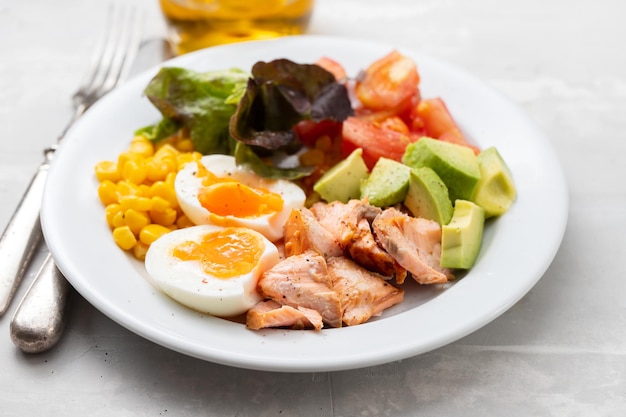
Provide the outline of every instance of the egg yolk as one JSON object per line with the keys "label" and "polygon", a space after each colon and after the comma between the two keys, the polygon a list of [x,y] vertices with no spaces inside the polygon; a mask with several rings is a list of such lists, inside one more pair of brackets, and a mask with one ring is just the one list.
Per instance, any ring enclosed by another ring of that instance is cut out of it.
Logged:
{"label": "egg yolk", "polygon": [[206,169],[202,164],[198,163],[198,171],[196,175],[203,178],[202,182],[204,186],[199,192],[198,199],[201,205],[211,213],[220,216],[233,216],[241,218],[253,218],[282,211],[284,202],[280,195],[263,188],[254,188],[230,178],[222,178],[218,177]]}
{"label": "egg yolk", "polygon": [[200,242],[192,241],[187,241],[175,246],[171,255],[183,261],[199,261],[202,269],[205,273],[222,279],[232,278],[251,272],[258,263],[265,249],[263,239],[244,228],[231,227],[205,234]]}

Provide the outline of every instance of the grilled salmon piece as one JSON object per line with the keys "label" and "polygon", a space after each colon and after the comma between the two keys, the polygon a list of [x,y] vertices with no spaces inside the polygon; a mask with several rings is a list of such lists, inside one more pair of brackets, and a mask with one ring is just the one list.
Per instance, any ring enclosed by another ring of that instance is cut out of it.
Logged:
{"label": "grilled salmon piece", "polygon": [[407,275],[407,271],[397,263],[395,259],[380,247],[375,240],[371,228],[369,220],[364,218],[359,221],[352,241],[348,248],[348,252],[352,260],[369,270],[380,274],[386,277],[395,277],[397,283],[402,283]]}
{"label": "grilled salmon piece", "polygon": [[454,278],[451,270],[440,267],[441,251],[441,226],[436,222],[428,219],[412,217],[394,208],[387,208],[374,220],[372,225],[375,238],[379,245],[397,261],[400,265],[408,270],[416,281],[421,284],[433,284],[444,283]]}
{"label": "grilled salmon piece", "polygon": [[292,210],[284,226],[284,241],[285,255],[290,256],[303,253],[309,250],[313,250],[326,258],[333,256],[340,256],[344,253],[342,249],[331,232],[322,226],[310,210],[306,208]]}
{"label": "grilled salmon piece", "polygon": [[334,289],[340,297],[343,310],[343,324],[350,326],[364,323],[372,317],[379,315],[386,309],[403,301],[404,297],[404,290],[395,287],[374,273],[369,271],[346,257],[336,257],[327,259],[327,267]]}
{"label": "grilled salmon piece", "polygon": [[263,273],[258,284],[258,288],[262,296],[273,300],[282,305],[287,305],[295,308],[302,307],[317,310],[322,317],[324,323],[332,327],[341,327],[341,321],[342,312],[340,300],[337,294],[332,287],[332,283],[328,274],[326,262],[323,256],[310,250],[301,254],[288,257]]}
{"label": "grilled salmon piece", "polygon": [[355,234],[360,220],[365,218],[371,223],[377,215],[381,213],[381,209],[371,205],[364,201],[354,199],[344,203],[337,201],[326,203],[318,202],[311,207],[311,211],[319,221],[321,225],[332,233],[341,247],[346,250],[353,240]]}
{"label": "grilled salmon piece", "polygon": [[383,250],[376,241],[372,233],[371,223],[383,210],[371,205],[365,201],[353,199],[346,203],[337,202],[325,203],[316,203],[311,208],[311,212],[318,218],[321,225],[333,234],[336,240],[344,251],[357,263],[372,271],[376,272],[386,277],[391,277],[395,276],[398,283],[402,283],[407,275],[406,270],[397,263],[395,259]]}
{"label": "grilled salmon piece", "polygon": [[248,310],[246,317],[246,325],[249,329],[256,330],[263,328],[287,328],[300,330],[312,328],[318,332],[323,326],[323,320],[321,315],[315,310],[302,307],[295,308],[290,306],[280,304],[272,300],[266,300],[258,303]]}

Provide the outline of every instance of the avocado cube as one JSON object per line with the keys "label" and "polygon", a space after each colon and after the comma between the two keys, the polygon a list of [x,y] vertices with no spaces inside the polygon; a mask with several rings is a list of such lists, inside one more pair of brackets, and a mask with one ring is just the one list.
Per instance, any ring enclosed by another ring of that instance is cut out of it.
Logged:
{"label": "avocado cube", "polygon": [[428,167],[434,170],[448,187],[450,200],[454,202],[458,199],[471,200],[481,176],[477,158],[473,150],[468,147],[422,136],[418,141],[408,145],[402,159],[403,163],[413,168]]}
{"label": "avocado cube", "polygon": [[332,167],[320,177],[314,185],[313,190],[320,194],[321,198],[328,202],[339,201],[346,203],[351,199],[356,199],[360,198],[360,190],[361,182],[368,177],[369,173],[368,169],[362,157],[362,149],[357,147],[349,156]]}
{"label": "avocado cube", "polygon": [[367,179],[362,182],[361,187],[361,199],[367,199],[371,205],[379,207],[388,207],[403,202],[408,191],[410,174],[411,169],[405,165],[397,161],[381,157],[376,163]]}
{"label": "avocado cube", "polygon": [[482,151],[477,158],[481,173],[481,177],[472,200],[484,209],[486,217],[498,216],[503,214],[508,211],[516,197],[516,188],[510,170],[501,156],[494,146]]}
{"label": "avocado cube", "polygon": [[404,204],[415,217],[420,217],[436,221],[441,225],[447,224],[452,217],[453,209],[448,190],[445,184],[437,174],[431,169],[426,166],[421,168],[411,169],[408,191],[405,199]]}
{"label": "avocado cube", "polygon": [[440,265],[445,268],[464,269],[470,269],[474,264],[478,256],[481,247],[485,218],[485,212],[481,207],[471,201],[461,200],[455,201],[454,213],[450,222],[446,225],[442,226],[442,248]]}

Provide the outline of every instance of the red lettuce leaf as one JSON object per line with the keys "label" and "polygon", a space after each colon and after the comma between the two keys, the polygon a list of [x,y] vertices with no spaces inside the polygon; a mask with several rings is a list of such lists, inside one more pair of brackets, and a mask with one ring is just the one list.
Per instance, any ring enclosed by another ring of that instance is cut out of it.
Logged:
{"label": "red lettuce leaf", "polygon": [[353,112],[347,89],[343,84],[337,83],[333,75],[324,69],[314,64],[298,64],[286,59],[280,59],[269,62],[258,62],[253,66],[246,90],[238,105],[236,112],[231,119],[229,128],[231,136],[240,142],[258,149],[278,150],[297,149],[298,138],[293,128],[300,120],[311,120],[317,122],[324,120],[342,121],[354,113]]}

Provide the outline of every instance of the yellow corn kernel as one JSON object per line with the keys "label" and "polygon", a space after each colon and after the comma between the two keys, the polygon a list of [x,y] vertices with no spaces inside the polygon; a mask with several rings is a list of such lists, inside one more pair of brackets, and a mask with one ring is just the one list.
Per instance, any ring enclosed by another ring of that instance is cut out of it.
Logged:
{"label": "yellow corn kernel", "polygon": [[177,168],[177,164],[174,158],[169,157],[167,158],[160,158],[158,159],[154,158],[150,160],[145,163],[146,173],[146,178],[151,181],[161,181],[165,179],[168,173]]}
{"label": "yellow corn kernel", "polygon": [[141,158],[139,155],[127,151],[120,153],[118,156],[117,162],[118,170],[121,174],[123,171],[125,165],[130,161],[132,161],[137,160]]}
{"label": "yellow corn kernel", "polygon": [[157,195],[156,195],[152,197],[151,198],[152,205],[151,210],[159,211],[163,211],[166,209],[171,208],[169,201]]}
{"label": "yellow corn kernel", "polygon": [[165,143],[157,149],[153,156],[155,160],[156,159],[159,159],[163,158],[167,156],[171,157],[175,157],[179,152],[175,147],[170,144],[166,143]]}
{"label": "yellow corn kernel", "polygon": [[112,228],[114,227],[114,219],[117,214],[122,212],[121,207],[118,203],[113,203],[108,205],[105,208],[105,217],[108,225]]}
{"label": "yellow corn kernel", "polygon": [[168,174],[173,172],[177,172],[178,168],[177,155],[171,155],[173,156],[169,156],[160,158],[161,163],[163,164],[165,169]]}
{"label": "yellow corn kernel", "polygon": [[315,143],[315,148],[325,152],[331,150],[333,144],[332,140],[329,135],[324,135],[317,139]]}
{"label": "yellow corn kernel", "polygon": [[301,164],[305,166],[317,166],[323,164],[324,160],[324,152],[318,149],[311,149],[301,154],[299,159]]}
{"label": "yellow corn kernel", "polygon": [[154,145],[148,140],[141,136],[137,136],[139,137],[134,138],[131,143],[129,147],[128,151],[145,157],[151,157],[154,153]]}
{"label": "yellow corn kernel", "polygon": [[124,250],[128,250],[132,249],[137,242],[137,240],[135,236],[131,230],[128,226],[122,226],[116,227],[113,231],[113,237],[115,242],[120,248]]}
{"label": "yellow corn kernel", "polygon": [[167,208],[164,210],[151,210],[149,213],[153,223],[168,227],[175,223],[178,214],[176,210],[171,208]]}
{"label": "yellow corn kernel", "polygon": [[139,236],[139,240],[143,243],[147,245],[151,244],[160,237],[166,233],[170,232],[171,230],[164,226],[156,224],[150,224],[141,229]]}
{"label": "yellow corn kernel", "polygon": [[140,190],[138,185],[132,183],[125,180],[122,180],[117,183],[117,192],[118,198],[125,196],[138,195],[140,194]]}
{"label": "yellow corn kernel", "polygon": [[149,211],[152,207],[152,202],[151,198],[146,197],[142,197],[135,195],[126,195],[119,197],[119,203],[123,211],[124,210],[133,209],[139,211]]}
{"label": "yellow corn kernel", "polygon": [[176,196],[175,190],[172,184],[162,181],[158,181],[151,185],[151,189],[150,191],[151,197],[157,196],[162,198],[169,202],[172,209],[178,207],[178,202]]}
{"label": "yellow corn kernel", "polygon": [[186,152],[184,153],[178,154],[176,159],[178,167],[178,170],[182,169],[187,163],[191,162],[196,161],[194,153]]}
{"label": "yellow corn kernel", "polygon": [[192,161],[199,161],[203,156],[200,152],[192,151],[194,152],[189,152],[184,154],[189,157]]}
{"label": "yellow corn kernel", "polygon": [[141,184],[146,179],[147,175],[147,169],[143,161],[143,160],[138,159],[136,160],[128,160],[124,165],[121,172],[122,178],[134,184]]}
{"label": "yellow corn kernel", "polygon": [[101,182],[105,180],[109,180],[113,182],[116,182],[120,180],[120,175],[118,171],[117,163],[112,161],[101,161],[96,164],[95,168],[95,174],[98,181]]}
{"label": "yellow corn kernel", "polygon": [[190,152],[194,150],[194,146],[192,141],[189,139],[181,139],[175,144],[175,148],[181,152]]}
{"label": "yellow corn kernel", "polygon": [[144,183],[145,184],[140,184],[138,187],[138,193],[137,195],[141,197],[145,197],[150,198],[150,187],[149,185]]}
{"label": "yellow corn kernel", "polygon": [[176,171],[173,171],[168,173],[165,179],[165,182],[173,187],[174,187],[174,185],[177,173]]}
{"label": "yellow corn kernel", "polygon": [[121,226],[125,226],[124,215],[124,211],[120,209],[118,212],[114,214],[112,218],[111,225],[114,229]]}
{"label": "yellow corn kernel", "polygon": [[149,248],[149,245],[147,245],[140,241],[139,241],[133,246],[132,251],[135,258],[141,261],[145,261],[146,254]]}
{"label": "yellow corn kernel", "polygon": [[176,224],[179,229],[180,229],[193,226],[196,225],[185,215],[183,214],[177,217]]}
{"label": "yellow corn kernel", "polygon": [[142,228],[148,225],[151,221],[150,217],[147,213],[132,209],[124,210],[124,222],[136,236],[138,236]]}
{"label": "yellow corn kernel", "polygon": [[118,198],[117,187],[115,183],[110,180],[104,180],[99,184],[98,189],[98,195],[101,202],[106,206],[110,204],[118,202]]}
{"label": "yellow corn kernel", "polygon": [[152,181],[158,181],[164,179],[166,173],[162,170],[160,168],[159,164],[153,158],[149,158],[151,159],[146,160],[145,164],[146,172],[146,176],[147,180]]}

